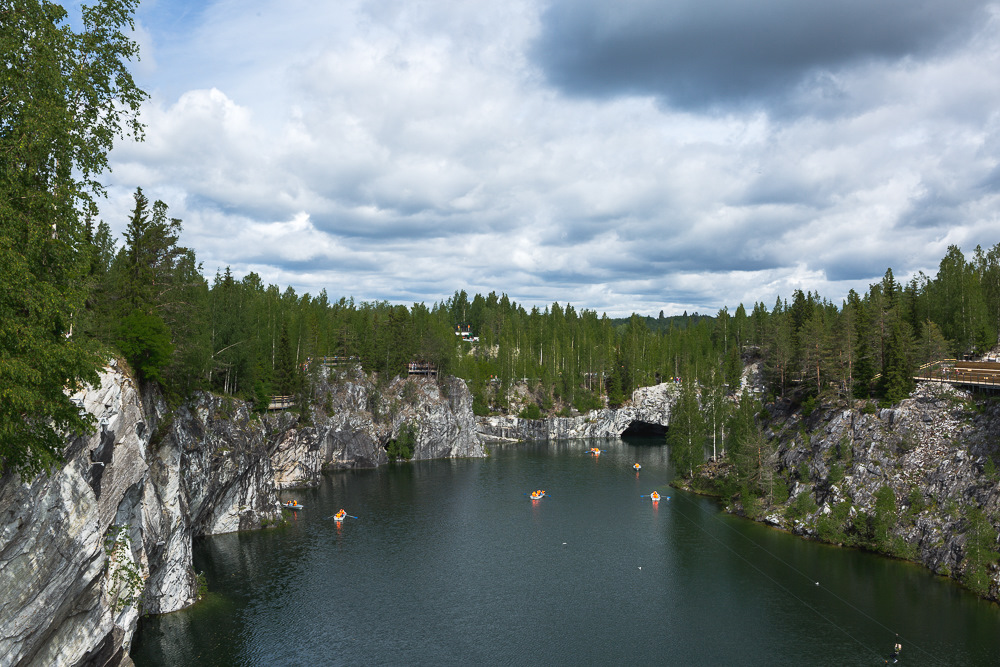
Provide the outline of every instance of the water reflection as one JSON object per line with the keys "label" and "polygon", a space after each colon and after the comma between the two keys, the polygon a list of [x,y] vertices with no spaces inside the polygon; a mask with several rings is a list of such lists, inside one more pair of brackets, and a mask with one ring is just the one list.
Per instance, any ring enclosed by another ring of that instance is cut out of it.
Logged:
{"label": "water reflection", "polygon": [[[207,571],[212,596],[195,608],[144,622],[133,655],[137,665],[270,664],[609,664],[634,663],[699,665],[881,664],[899,631],[907,664],[992,664],[1000,647],[998,610],[919,568],[859,552],[812,543],[720,513],[713,500],[671,490],[668,452],[660,440],[651,443],[589,442],[540,443],[497,448],[487,460],[426,461],[329,474],[319,488],[295,493],[307,507],[285,528],[218,537],[196,542],[196,568]],[[341,506],[360,518],[338,526],[330,517]],[[546,489],[548,497],[534,502],[524,496],[533,489]],[[654,489],[665,497],[657,504],[647,497]],[[584,453],[593,446],[604,450],[598,458]],[[641,463],[641,480],[632,466]]]}

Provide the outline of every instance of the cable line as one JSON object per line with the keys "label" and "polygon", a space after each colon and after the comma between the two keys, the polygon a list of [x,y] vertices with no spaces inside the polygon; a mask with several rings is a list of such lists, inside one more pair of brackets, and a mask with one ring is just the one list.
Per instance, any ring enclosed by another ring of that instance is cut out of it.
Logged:
{"label": "cable line", "polygon": [[[798,574],[808,581],[816,583],[827,593],[880,627],[905,641],[917,650],[936,662],[943,664],[948,664],[909,639],[902,636],[847,600],[838,595],[830,588],[820,585],[818,581],[770,551],[722,520],[718,514],[705,511],[690,499],[686,497],[686,493],[682,492],[677,495],[696,508],[700,513],[707,514],[729,530],[738,535],[762,551]],[[706,534],[731,552],[750,565],[812,610],[819,616],[850,636],[848,632],[825,617],[795,595],[740,554],[713,535],[692,519],[681,512],[685,519],[691,522]],[[852,636],[855,642],[862,643]],[[866,646],[867,651],[873,650]]]}

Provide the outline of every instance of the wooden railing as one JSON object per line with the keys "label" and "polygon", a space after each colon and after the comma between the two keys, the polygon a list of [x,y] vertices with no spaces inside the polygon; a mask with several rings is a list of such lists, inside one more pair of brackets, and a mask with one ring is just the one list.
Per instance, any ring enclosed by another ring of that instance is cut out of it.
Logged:
{"label": "wooden railing", "polygon": [[408,375],[418,375],[437,376],[437,369],[435,365],[427,362],[417,361],[408,363]]}
{"label": "wooden railing", "polygon": [[1000,386],[1000,362],[982,362],[960,361],[952,359],[947,359],[926,364],[918,369],[914,376],[915,380],[975,386]]}
{"label": "wooden railing", "polygon": [[295,396],[272,396],[267,410],[280,410],[295,406]]}

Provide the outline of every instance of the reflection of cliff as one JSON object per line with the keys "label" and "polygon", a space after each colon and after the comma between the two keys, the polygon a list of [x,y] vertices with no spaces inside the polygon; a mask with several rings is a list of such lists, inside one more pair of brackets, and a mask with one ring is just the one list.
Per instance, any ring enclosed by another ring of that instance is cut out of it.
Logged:
{"label": "reflection of cliff", "polygon": [[669,426],[670,412],[679,391],[679,385],[672,383],[663,383],[655,386],[636,389],[628,402],[619,408],[595,410],[578,417],[554,417],[538,420],[530,420],[512,416],[490,416],[477,418],[477,428],[484,438],[499,441],[524,440],[545,440],[619,437],[635,422],[665,427]]}
{"label": "reflection of cliff", "polygon": [[374,466],[387,461],[384,446],[406,423],[417,425],[414,458],[482,456],[485,452],[476,433],[469,392],[461,380],[447,379],[443,391],[431,380],[398,380],[380,391],[360,373],[320,379],[313,394],[308,425],[302,425],[297,415],[288,412],[262,416],[252,413],[244,402],[205,394],[169,415],[157,397],[140,397],[133,380],[112,365],[102,374],[100,387],[90,388],[74,396],[82,408],[99,418],[98,431],[69,443],[64,466],[25,484],[7,474],[0,483],[0,647],[0,666],[19,664],[129,664],[127,654],[140,612],[165,613],[193,603],[198,585],[191,564],[192,537],[259,528],[281,517],[276,490],[287,485],[316,483],[323,468]]}

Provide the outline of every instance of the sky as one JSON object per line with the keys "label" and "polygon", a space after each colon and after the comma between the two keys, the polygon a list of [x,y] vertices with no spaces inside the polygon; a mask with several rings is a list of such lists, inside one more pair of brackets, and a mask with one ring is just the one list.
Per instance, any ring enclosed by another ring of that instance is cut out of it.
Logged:
{"label": "sky", "polygon": [[145,0],[137,10],[134,36],[142,51],[132,74],[150,96],[143,108],[144,142],[121,141],[112,153],[102,217],[120,235],[138,187],[183,220],[182,244],[194,249],[208,279],[228,266],[238,278],[255,271],[265,282],[305,293],[407,304],[440,302],[458,291],[505,294],[529,308],[557,302],[614,316],[718,312],[811,290],[838,304],[852,288],[862,293],[890,268],[901,282],[921,272],[932,276],[950,244],[970,252],[1000,244],[1000,3],[975,0],[572,0],[481,2],[443,0]]}

